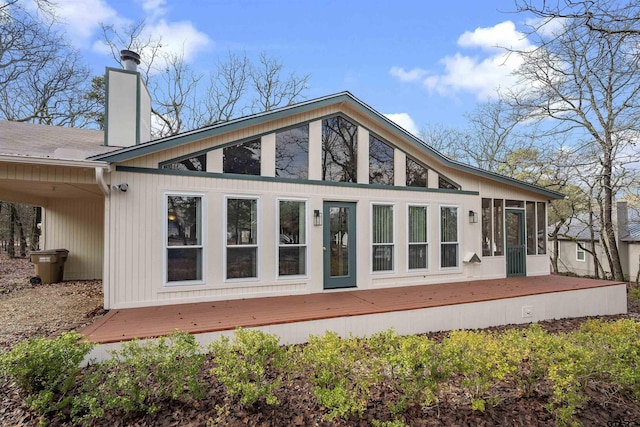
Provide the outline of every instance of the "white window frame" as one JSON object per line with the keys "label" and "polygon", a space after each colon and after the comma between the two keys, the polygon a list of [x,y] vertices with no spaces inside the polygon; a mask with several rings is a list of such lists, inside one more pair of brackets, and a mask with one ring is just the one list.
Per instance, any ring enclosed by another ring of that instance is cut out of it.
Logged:
{"label": "white window frame", "polygon": [[[396,203],[387,202],[371,202],[370,207],[370,229],[371,233],[370,248],[370,273],[375,275],[382,274],[391,274],[396,272],[397,258],[396,253],[397,243],[396,245],[397,237],[396,223],[397,213]],[[390,206],[392,209],[392,228],[393,238],[391,243],[374,243],[373,240],[374,233],[373,232],[374,223],[373,218],[373,206]],[[375,246],[392,246],[392,269],[388,270],[374,271],[374,255],[373,250]]]}
{"label": "white window frame", "polygon": [[[276,236],[276,275],[279,280],[307,278],[309,277],[309,227],[309,212],[308,208],[309,204],[307,199],[288,197],[278,197],[276,200]],[[304,203],[305,237],[305,244],[294,244],[280,245],[280,201],[299,202]],[[301,247],[305,247],[305,274],[301,275],[280,275],[279,269],[280,253],[280,248],[286,248]]]}
{"label": "white window frame", "polygon": [[[223,278],[225,283],[252,282],[260,281],[261,271],[261,247],[260,249],[261,237],[261,202],[260,197],[256,195],[234,194],[228,194],[223,196],[223,205],[222,210],[224,218],[223,219],[222,239],[223,253]],[[227,245],[227,223],[228,215],[227,208],[229,199],[256,200],[256,214],[257,218],[256,225],[257,244],[251,245]],[[227,249],[230,247],[237,247],[239,246],[246,248],[256,248],[256,277],[236,278],[228,278],[227,269]]]}
{"label": "white window frame", "polygon": [[[430,270],[430,247],[429,238],[431,233],[429,229],[430,223],[430,216],[431,212],[429,204],[424,204],[412,203],[407,205],[406,218],[406,234],[407,250],[406,265],[407,271],[412,272],[424,272]],[[410,242],[410,228],[409,213],[411,207],[424,207],[426,210],[426,242]],[[409,247],[412,245],[426,245],[426,268],[410,268],[409,263]]]}
{"label": "white window frame", "polygon": [[[447,271],[460,270],[461,268],[461,239],[460,241],[461,234],[461,209],[459,205],[439,205],[438,210],[438,234],[439,238],[438,251],[438,262],[439,270]],[[455,208],[457,211],[457,238],[456,242],[442,242],[442,230],[441,223],[442,209],[444,208]],[[456,266],[450,267],[442,267],[442,248],[443,244],[453,245],[453,244],[457,245],[457,251]]]}
{"label": "white window frame", "polygon": [[[163,201],[162,229],[163,247],[163,287],[169,287],[180,286],[201,285],[205,284],[205,279],[207,270],[206,241],[206,228],[207,220],[206,215],[207,211],[206,206],[206,198],[205,193],[170,191],[165,191],[162,193]],[[168,196],[189,197],[200,197],[200,225],[201,241],[200,245],[195,245],[183,246],[186,248],[197,248],[201,249],[201,255],[202,279],[198,280],[178,281],[168,281],[168,253],[169,249],[176,249],[184,247],[182,246],[168,246]]]}
{"label": "white window frame", "polygon": [[[576,261],[581,262],[586,262],[586,251],[583,247],[582,249],[581,246],[579,242],[576,242]],[[582,259],[580,259],[580,254],[582,254]]]}

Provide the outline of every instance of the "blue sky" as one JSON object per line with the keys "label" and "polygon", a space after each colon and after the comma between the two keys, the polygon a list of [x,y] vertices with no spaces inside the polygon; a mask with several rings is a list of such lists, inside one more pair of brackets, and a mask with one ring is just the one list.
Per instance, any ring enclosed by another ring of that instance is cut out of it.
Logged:
{"label": "blue sky", "polygon": [[463,114],[472,110],[477,103],[491,98],[497,86],[506,87],[514,83],[508,72],[517,65],[517,58],[509,57],[498,46],[529,47],[528,41],[520,31],[525,17],[509,13],[515,7],[511,1],[377,1],[211,0],[57,0],[59,15],[72,42],[80,49],[91,65],[95,74],[101,74],[106,66],[117,66],[105,52],[100,40],[100,23],[121,25],[145,19],[147,29],[155,36],[161,36],[167,49],[179,51],[184,47],[186,60],[198,70],[211,69],[217,58],[230,52],[245,52],[252,57],[264,52],[281,60],[288,71],[311,75],[307,97],[312,98],[347,90],[380,112],[388,115],[409,130],[415,132],[427,124],[462,126],[466,121]]}

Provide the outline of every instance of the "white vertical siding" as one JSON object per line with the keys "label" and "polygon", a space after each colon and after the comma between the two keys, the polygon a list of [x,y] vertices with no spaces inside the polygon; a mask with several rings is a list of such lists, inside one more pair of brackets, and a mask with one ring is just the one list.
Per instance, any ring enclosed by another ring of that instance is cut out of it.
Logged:
{"label": "white vertical siding", "polygon": [[88,199],[84,200],[70,199],[53,199],[45,206],[44,229],[45,249],[66,249],[70,251],[64,270],[64,280],[88,280],[102,277],[103,231],[104,208],[103,199]]}

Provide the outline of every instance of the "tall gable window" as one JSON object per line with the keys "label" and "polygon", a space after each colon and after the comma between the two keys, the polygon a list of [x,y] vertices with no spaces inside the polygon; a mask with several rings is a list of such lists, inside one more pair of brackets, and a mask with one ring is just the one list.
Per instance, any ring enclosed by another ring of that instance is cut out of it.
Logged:
{"label": "tall gable window", "polygon": [[205,153],[200,155],[174,162],[161,165],[163,169],[169,169],[187,171],[207,171],[206,163],[207,155]]}
{"label": "tall gable window", "polygon": [[303,126],[276,133],[276,176],[284,178],[299,179],[308,179],[308,157],[309,135],[309,126]]}
{"label": "tall gable window", "polygon": [[438,181],[438,188],[443,189],[458,190],[460,189],[458,185],[454,184],[453,182],[448,179],[441,176],[439,176]]}
{"label": "tall gable window", "polygon": [[428,169],[424,166],[408,156],[407,155],[406,162],[406,186],[413,187],[420,187],[427,188],[427,183]]}
{"label": "tall gable window", "polygon": [[322,126],[322,180],[326,181],[345,182],[357,182],[357,126],[340,116],[323,119]]}
{"label": "tall gable window", "polygon": [[202,195],[167,195],[165,200],[166,206],[166,234],[167,238],[165,243],[166,255],[166,282],[170,284],[201,282],[203,278],[203,268]]}
{"label": "tall gable window", "polygon": [[252,278],[256,278],[258,269],[258,225],[257,210],[258,200],[254,198],[232,198],[230,197],[226,199],[226,279]]}
{"label": "tall gable window", "polygon": [[261,170],[260,162],[261,158],[261,144],[259,139],[228,146],[223,149],[223,172],[230,173],[253,175],[261,175]]}
{"label": "tall gable window", "polygon": [[376,138],[370,135],[369,140],[369,183],[371,184],[394,185],[394,148]]}

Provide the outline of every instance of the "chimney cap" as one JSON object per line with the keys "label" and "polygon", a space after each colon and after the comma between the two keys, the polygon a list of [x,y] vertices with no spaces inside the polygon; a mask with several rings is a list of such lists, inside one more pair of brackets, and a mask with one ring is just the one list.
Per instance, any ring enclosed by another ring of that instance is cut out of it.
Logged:
{"label": "chimney cap", "polygon": [[140,56],[136,52],[129,50],[120,50],[121,60],[125,61],[130,60],[131,60],[135,62],[138,66],[140,63]]}

